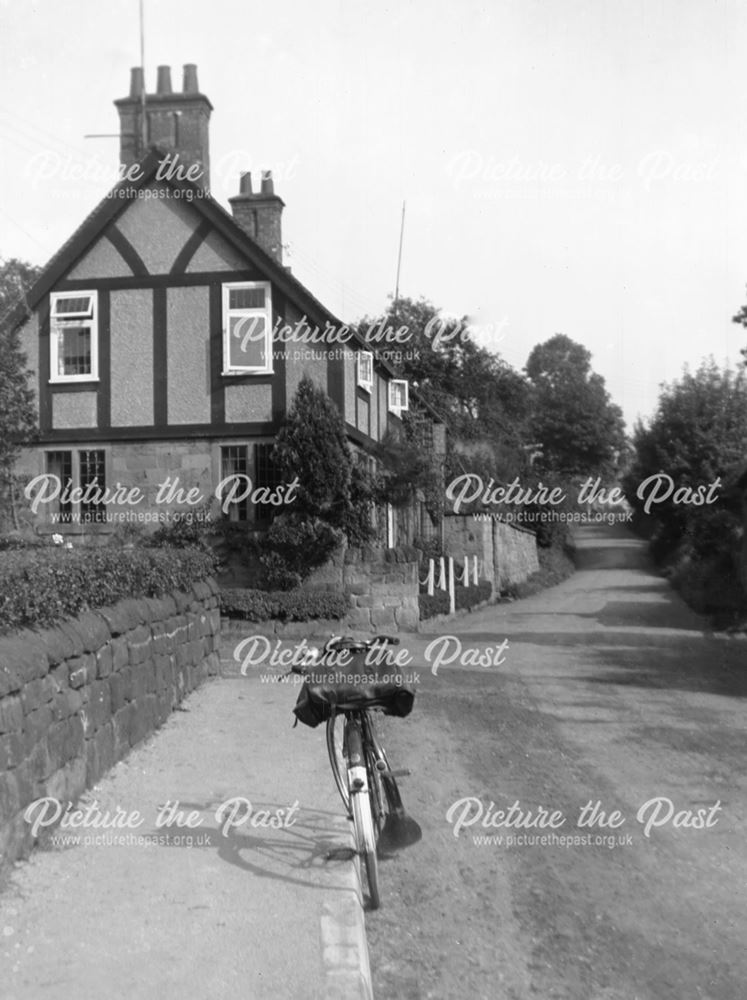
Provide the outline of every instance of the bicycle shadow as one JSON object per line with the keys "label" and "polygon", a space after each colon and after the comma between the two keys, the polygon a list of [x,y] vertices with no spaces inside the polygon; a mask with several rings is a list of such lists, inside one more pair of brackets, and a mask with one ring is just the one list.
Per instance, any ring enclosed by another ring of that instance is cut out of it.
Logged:
{"label": "bicycle shadow", "polygon": [[[210,815],[210,822],[206,819],[191,829],[165,824],[150,831],[149,836],[174,838],[162,846],[169,847],[214,850],[221,861],[257,878],[274,880],[309,889],[327,890],[329,886],[318,879],[318,872],[330,869],[335,862],[349,862],[355,855],[350,839],[348,820],[342,814],[316,809],[300,808],[288,826],[252,826],[250,817],[243,823],[226,824],[215,819],[216,810],[223,804],[222,800],[213,802],[196,802],[180,801],[181,810]],[[251,804],[254,816],[265,813],[275,816],[289,807],[274,803],[259,802]]]}

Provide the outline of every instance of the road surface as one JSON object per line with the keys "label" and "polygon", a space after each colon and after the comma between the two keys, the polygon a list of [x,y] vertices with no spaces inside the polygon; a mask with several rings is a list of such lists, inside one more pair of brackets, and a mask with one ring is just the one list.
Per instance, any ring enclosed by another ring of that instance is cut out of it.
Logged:
{"label": "road surface", "polygon": [[[477,998],[495,1000],[742,1000],[747,994],[747,846],[744,835],[747,811],[746,744],[747,647],[743,639],[714,635],[651,568],[643,545],[618,527],[584,528],[579,535],[579,571],[564,583],[527,600],[492,607],[443,625],[409,643],[415,661],[426,662],[413,715],[405,720],[383,720],[391,758],[413,772],[401,782],[406,806],[424,830],[422,842],[382,862],[383,909],[366,917],[376,996],[390,1000]],[[500,666],[436,665],[436,645],[425,660],[427,646],[448,630],[467,650],[494,651],[508,638]]]}

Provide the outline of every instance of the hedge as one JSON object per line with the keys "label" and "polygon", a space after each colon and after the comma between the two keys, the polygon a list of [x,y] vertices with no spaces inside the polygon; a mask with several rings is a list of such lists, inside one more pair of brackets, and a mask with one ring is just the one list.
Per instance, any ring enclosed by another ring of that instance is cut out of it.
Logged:
{"label": "hedge", "polygon": [[342,619],[348,611],[348,600],[343,594],[323,592],[306,592],[301,590],[281,591],[264,591],[253,589],[227,588],[220,591],[220,600],[221,610],[224,615],[252,622],[274,619],[285,621],[307,621],[318,618],[331,619]]}
{"label": "hedge", "polygon": [[86,610],[111,605],[124,598],[155,597],[176,590],[189,590],[194,582],[212,576],[214,561],[211,556],[195,549],[95,548],[69,550],[58,547],[5,552],[0,563],[0,634],[25,627],[43,627]]}
{"label": "hedge", "polygon": [[[487,581],[480,581],[477,586],[466,587],[457,585],[455,589],[455,604],[456,610],[469,609],[489,599],[491,595],[491,584]],[[421,620],[431,618],[439,614],[449,614],[449,598],[447,590],[435,590],[433,597],[424,592],[419,595],[420,615]]]}

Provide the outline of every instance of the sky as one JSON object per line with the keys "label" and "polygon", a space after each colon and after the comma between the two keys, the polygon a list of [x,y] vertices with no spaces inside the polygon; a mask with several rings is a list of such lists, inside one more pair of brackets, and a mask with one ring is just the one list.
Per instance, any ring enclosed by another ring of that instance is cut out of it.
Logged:
{"label": "sky", "polygon": [[[406,204],[399,294],[427,298],[449,315],[471,317],[475,339],[521,369],[533,346],[560,332],[583,344],[629,424],[652,416],[662,382],[671,382],[711,353],[719,363],[738,364],[747,333],[730,320],[747,297],[747,5],[736,0],[405,0],[273,0],[272,4],[230,0],[144,0],[146,85],[153,92],[158,65],[171,65],[174,88],[179,90],[183,63],[197,63],[200,87],[214,105],[210,134],[211,192],[226,208],[242,170],[272,169],[284,209],[285,264],[331,311],[346,321],[383,312],[395,287],[402,207]],[[45,263],[110,188],[119,162],[117,138],[83,138],[87,133],[117,133],[118,119],[112,101],[129,93],[130,68],[140,63],[138,0],[0,0],[0,256]]]}

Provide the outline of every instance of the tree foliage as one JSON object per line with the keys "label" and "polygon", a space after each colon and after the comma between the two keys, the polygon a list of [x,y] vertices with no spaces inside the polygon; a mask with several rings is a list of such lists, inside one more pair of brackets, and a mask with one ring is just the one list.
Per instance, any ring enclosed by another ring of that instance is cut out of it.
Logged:
{"label": "tree foliage", "polygon": [[[426,299],[401,298],[382,316],[364,318],[357,325],[358,331],[378,354],[392,363],[447,424],[449,452],[463,451],[466,444],[480,442],[493,453],[493,471],[500,476],[515,474],[520,464],[525,425],[529,414],[529,397],[526,379],[501,358],[477,344],[470,332],[470,323],[466,316],[459,319],[443,317],[440,310]],[[400,340],[393,344],[375,338],[382,329],[399,333]]]}
{"label": "tree foliage", "polygon": [[538,467],[561,476],[609,475],[625,447],[624,424],[620,408],[611,401],[603,378],[591,370],[591,354],[586,348],[562,334],[557,334],[547,341],[536,346],[530,354],[526,366],[526,372],[532,387],[532,414],[529,424],[533,441],[541,445],[542,453]]}
{"label": "tree foliage", "polygon": [[339,524],[350,496],[352,457],[341,416],[335,404],[325,392],[304,375],[299,385],[285,420],[277,436],[272,459],[288,482],[297,477],[299,483],[293,507],[295,512],[313,517],[320,517],[332,524]]}
{"label": "tree foliage", "polygon": [[[732,321],[746,328],[747,328],[747,305],[742,305],[737,313],[732,317]],[[746,348],[742,348],[740,352],[743,358],[742,364],[747,367],[747,346]]]}
{"label": "tree foliage", "polygon": [[363,544],[371,539],[370,510],[372,488],[365,470],[356,464],[346,436],[341,414],[329,396],[305,376],[300,383],[287,416],[276,440],[273,457],[281,478],[288,482],[298,479],[295,501],[274,520],[263,541],[260,559],[265,569],[268,584],[273,588],[288,589],[299,584],[312,570],[325,562],[345,537],[352,544]]}
{"label": "tree foliage", "polygon": [[10,492],[13,486],[13,467],[22,447],[33,440],[36,430],[36,417],[34,393],[30,385],[26,357],[22,349],[18,330],[9,323],[9,316],[15,305],[24,299],[24,295],[37,276],[39,269],[20,260],[11,259],[0,263],[0,506],[7,511]]}
{"label": "tree foliage", "polygon": [[388,430],[375,452],[381,464],[381,471],[374,488],[377,503],[382,504],[388,503],[395,507],[405,506],[421,498],[433,522],[437,524],[443,509],[444,486],[442,470],[435,455],[419,441],[416,424],[405,413],[403,430],[396,433]]}
{"label": "tree foliage", "polygon": [[[646,500],[637,496],[638,488],[648,477],[663,473],[671,477],[674,488],[706,486],[719,478],[726,484],[732,473],[741,469],[747,445],[747,377],[743,370],[722,369],[709,357],[693,372],[686,366],[680,379],[662,387],[657,409],[648,426],[638,422],[634,432],[635,458],[625,484],[628,500],[640,510]],[[697,551],[705,551],[717,544],[731,545],[737,525],[736,515],[718,505],[698,506],[673,502],[673,497],[656,503],[654,510],[673,541],[687,534]]]}

